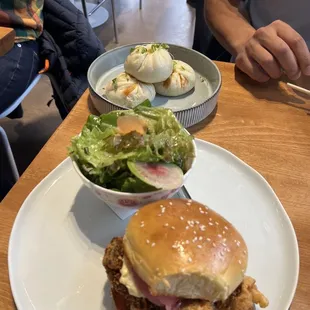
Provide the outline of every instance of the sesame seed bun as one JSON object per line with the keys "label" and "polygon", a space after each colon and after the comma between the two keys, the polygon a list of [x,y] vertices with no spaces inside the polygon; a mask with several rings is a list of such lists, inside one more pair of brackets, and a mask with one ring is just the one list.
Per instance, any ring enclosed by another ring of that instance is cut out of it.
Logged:
{"label": "sesame seed bun", "polygon": [[171,199],[156,202],[148,205],[139,210],[130,220],[123,240],[125,252],[133,268],[143,281],[147,283],[151,292],[154,296],[159,295],[193,299],[201,299],[211,301],[226,300],[229,296],[239,285],[243,280],[248,258],[246,244],[237,230],[226,220],[214,211],[195,201],[180,199]]}

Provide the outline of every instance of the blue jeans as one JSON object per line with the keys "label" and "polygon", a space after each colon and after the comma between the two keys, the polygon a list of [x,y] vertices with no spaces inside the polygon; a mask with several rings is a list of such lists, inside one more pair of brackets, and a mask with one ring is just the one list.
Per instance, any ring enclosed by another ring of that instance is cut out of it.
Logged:
{"label": "blue jeans", "polygon": [[[28,87],[40,70],[40,63],[38,55],[38,43],[35,41],[25,41],[27,42],[18,43],[6,54],[0,58],[0,112],[2,112],[8,108]],[[20,112],[16,114],[12,113],[11,117],[21,117],[22,110],[19,108]]]}

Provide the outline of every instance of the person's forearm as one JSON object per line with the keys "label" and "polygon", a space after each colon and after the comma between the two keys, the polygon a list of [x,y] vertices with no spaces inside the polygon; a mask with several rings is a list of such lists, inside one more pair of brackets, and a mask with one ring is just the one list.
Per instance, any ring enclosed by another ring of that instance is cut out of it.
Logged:
{"label": "person's forearm", "polygon": [[205,0],[205,17],[209,27],[218,41],[234,56],[236,56],[240,47],[252,37],[255,31],[255,30],[249,23],[243,15],[239,12],[238,7],[240,0]]}

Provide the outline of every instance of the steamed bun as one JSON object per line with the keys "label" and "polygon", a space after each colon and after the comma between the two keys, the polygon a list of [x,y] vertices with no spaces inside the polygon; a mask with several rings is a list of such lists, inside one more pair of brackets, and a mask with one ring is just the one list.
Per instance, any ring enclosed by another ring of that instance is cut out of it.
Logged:
{"label": "steamed bun", "polygon": [[162,82],[154,85],[157,93],[164,96],[177,96],[182,95],[190,91],[195,85],[196,76],[193,68],[184,62],[179,60],[173,60],[173,71],[169,78]]}
{"label": "steamed bun", "polygon": [[156,83],[161,82],[165,80],[171,75],[173,68],[173,64],[172,59],[168,51],[169,46],[165,44],[148,44],[146,45],[139,45],[132,49],[125,62],[124,66],[126,72],[133,76],[140,81],[148,83]]}
{"label": "steamed bun", "polygon": [[155,97],[155,89],[153,85],[140,82],[133,77],[128,74],[123,72],[107,84],[104,89],[103,95],[112,102],[129,108],[133,108],[141,103],[147,99],[151,102]]}

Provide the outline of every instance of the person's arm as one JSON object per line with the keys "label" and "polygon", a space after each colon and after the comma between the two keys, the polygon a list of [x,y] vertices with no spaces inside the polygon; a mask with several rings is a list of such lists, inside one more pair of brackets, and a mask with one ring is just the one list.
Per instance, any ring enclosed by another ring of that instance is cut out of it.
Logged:
{"label": "person's arm", "polygon": [[241,45],[242,46],[255,34],[255,30],[240,12],[238,8],[242,0],[205,0],[205,17],[207,21],[208,25],[216,38],[223,47],[234,56],[238,56],[237,55]]}
{"label": "person's arm", "polygon": [[292,80],[298,79],[302,74],[310,76],[310,55],[309,50],[303,38],[291,27],[287,24],[278,20],[264,27],[255,30],[237,9],[242,0],[205,0],[205,15],[209,26],[218,40],[232,55],[236,57],[236,66],[255,80],[263,83],[271,78],[277,79],[284,73]]}

